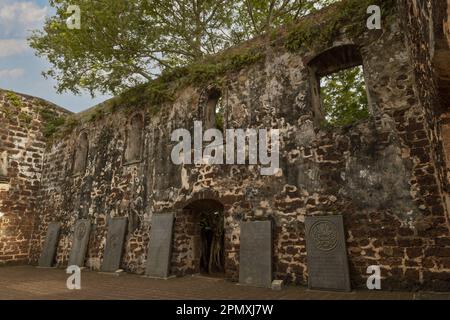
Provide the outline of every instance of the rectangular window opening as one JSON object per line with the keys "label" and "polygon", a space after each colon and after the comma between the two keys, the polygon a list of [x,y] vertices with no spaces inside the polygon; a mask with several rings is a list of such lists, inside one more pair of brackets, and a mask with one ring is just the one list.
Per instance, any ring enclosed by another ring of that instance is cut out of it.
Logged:
{"label": "rectangular window opening", "polygon": [[323,113],[325,118],[325,125],[330,126],[345,126],[353,124],[361,120],[369,118],[368,100],[363,70],[363,66],[360,65],[355,67],[349,68],[324,76],[320,78],[320,93]]}

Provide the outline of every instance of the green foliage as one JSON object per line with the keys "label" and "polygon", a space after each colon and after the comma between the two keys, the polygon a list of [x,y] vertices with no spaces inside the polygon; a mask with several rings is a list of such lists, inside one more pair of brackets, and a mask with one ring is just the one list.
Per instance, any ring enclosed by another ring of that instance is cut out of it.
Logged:
{"label": "green foliage", "polygon": [[12,92],[7,92],[6,95],[6,97],[8,100],[14,107],[19,108],[23,106],[23,103],[21,98],[16,94]]}
{"label": "green foliage", "polygon": [[[80,0],[51,0],[50,5],[55,8],[55,15],[46,20],[43,30],[35,30],[29,39],[30,44],[39,56],[47,57],[53,68],[44,72],[45,76],[57,78],[58,92],[69,90],[79,94],[83,89],[92,93],[97,92],[117,94],[152,79],[164,69],[169,69],[195,61],[206,55],[213,54],[230,45],[226,33],[222,34],[217,30],[228,30],[233,6],[229,5],[226,0],[179,0],[175,1],[157,0],[106,0],[102,1]],[[81,29],[71,30],[67,28],[66,20],[71,15],[66,12],[68,5],[79,5],[81,12]]]}
{"label": "green foliage", "polygon": [[107,111],[103,108],[95,108],[90,114],[90,116],[89,121],[94,122],[103,119]]}
{"label": "green foliage", "polygon": [[20,121],[27,125],[31,124],[32,120],[33,120],[32,116],[24,112],[21,112],[18,117]]}
{"label": "green foliage", "polygon": [[285,42],[286,49],[296,52],[302,48],[310,48],[316,45],[324,46],[329,45],[340,32],[345,29],[348,34],[354,37],[357,37],[367,30],[366,23],[368,17],[367,12],[368,5],[379,5],[382,10],[382,18],[387,19],[394,13],[396,6],[396,0],[342,0],[331,6],[322,12],[320,16],[307,17],[291,28]]}
{"label": "green foliage", "polygon": [[280,26],[289,24],[306,15],[320,8],[336,1],[337,0],[306,0],[302,1],[294,0],[244,0],[242,1],[236,1],[240,4],[236,6],[236,19],[234,33],[235,37],[241,41],[249,39],[262,34],[270,34],[271,30]]}
{"label": "green foliage", "polygon": [[160,77],[145,84],[139,85],[121,94],[110,102],[112,110],[120,107],[129,107],[133,108],[140,107],[149,107],[157,111],[162,104],[168,102],[173,101],[176,91],[188,85],[195,84],[196,86],[212,84],[220,86],[220,77],[228,73],[240,70],[246,66],[251,65],[264,59],[265,55],[260,52],[260,48],[253,48],[239,52],[226,52],[220,55],[209,57],[185,67],[178,67],[172,70],[163,72]]}
{"label": "green foliage", "polygon": [[321,83],[321,93],[323,108],[325,115],[326,124],[333,126],[344,126],[352,124],[358,121],[369,117],[367,96],[362,67],[346,69],[322,78]]}
{"label": "green foliage", "polygon": [[215,114],[215,128],[216,128],[222,131],[224,130],[224,123],[225,111],[225,107],[223,99],[223,97],[221,96],[218,101],[216,105]]}
{"label": "green foliage", "polygon": [[68,116],[65,121],[63,129],[64,129],[66,134],[72,132],[80,123],[79,119],[78,119],[74,116]]}
{"label": "green foliage", "polygon": [[50,109],[42,109],[40,112],[41,117],[44,123],[43,132],[44,138],[45,136],[48,140],[50,138],[57,132],[59,128],[65,124],[65,117],[63,117],[59,116],[56,112]]}
{"label": "green foliage", "polygon": [[63,137],[68,135],[72,133],[75,128],[80,125],[80,119],[75,115],[71,115],[64,118],[64,123],[53,127],[55,128],[53,132],[50,132],[52,131],[50,127],[49,128],[49,132],[50,130],[49,136],[47,138],[49,141],[56,138],[57,137]]}
{"label": "green foliage", "polygon": [[[56,78],[58,93],[68,90],[78,94],[87,89],[93,96],[96,92],[118,94],[153,79],[162,72],[189,65],[256,36],[268,33],[271,29],[299,18],[335,0],[177,0],[173,1],[161,0],[105,0],[101,1],[81,0],[49,0],[50,5],[55,9],[55,15],[47,19],[42,30],[35,30],[29,38],[30,46],[35,49],[37,55],[47,58],[52,67],[43,73],[43,76]],[[81,12],[81,30],[69,30],[65,21],[71,16],[66,12],[68,5],[79,5]],[[206,68],[197,65],[191,69],[193,79],[209,79],[221,71],[221,66],[210,65]],[[229,67],[236,68],[252,62],[252,57],[248,56],[241,60],[233,61]],[[148,93],[157,100],[164,96],[164,88],[154,88]]]}

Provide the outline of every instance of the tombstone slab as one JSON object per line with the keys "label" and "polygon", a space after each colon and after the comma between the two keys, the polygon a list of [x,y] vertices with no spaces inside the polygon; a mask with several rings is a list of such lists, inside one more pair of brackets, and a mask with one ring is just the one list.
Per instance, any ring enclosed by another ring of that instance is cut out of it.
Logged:
{"label": "tombstone slab", "polygon": [[127,217],[120,217],[118,218],[111,218],[108,223],[108,230],[103,261],[101,269],[102,272],[115,272],[120,268],[120,264],[123,250],[123,244],[124,242],[127,224]]}
{"label": "tombstone slab", "polygon": [[307,259],[308,273],[309,275],[308,282],[309,289],[341,291],[351,291],[346,247],[343,220],[342,215],[330,215],[324,216],[305,217]]}
{"label": "tombstone slab", "polygon": [[249,222],[242,222],[240,228],[240,252],[239,275],[239,283],[241,284],[253,286],[270,288],[272,283],[272,226],[270,221],[253,221]]}
{"label": "tombstone slab", "polygon": [[89,241],[90,234],[91,228],[91,224],[89,220],[85,219],[81,219],[76,221],[75,225],[71,252],[69,257],[69,261],[68,266],[76,265],[83,268],[86,253]]}
{"label": "tombstone slab", "polygon": [[150,236],[148,253],[147,257],[146,276],[160,278],[167,278],[169,275],[172,244],[174,213],[168,214],[157,214],[153,215]]}
{"label": "tombstone slab", "polygon": [[53,222],[49,224],[46,237],[44,242],[43,247],[40,258],[38,262],[39,267],[46,267],[48,268],[53,266],[54,261],[60,233],[60,222]]}

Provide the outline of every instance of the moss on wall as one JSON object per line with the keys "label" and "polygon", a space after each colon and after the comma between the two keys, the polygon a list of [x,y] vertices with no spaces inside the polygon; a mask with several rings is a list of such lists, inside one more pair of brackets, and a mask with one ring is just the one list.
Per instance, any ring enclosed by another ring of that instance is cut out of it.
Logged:
{"label": "moss on wall", "polygon": [[48,132],[50,136],[56,133],[60,136],[71,132],[79,123],[94,122],[103,119],[105,115],[121,110],[126,113],[131,113],[138,108],[145,108],[151,114],[157,114],[164,103],[174,101],[176,92],[185,87],[193,84],[197,86],[213,85],[220,85],[225,75],[232,72],[236,72],[246,67],[263,60],[265,56],[260,47],[256,46],[257,47],[233,48],[218,55],[208,57],[203,60],[185,67],[179,67],[169,71],[164,72],[156,79],[147,83],[137,86],[127,91],[120,95],[99,104],[86,111],[72,117],[70,117],[71,121],[66,123],[62,122],[55,126],[50,123],[48,127]]}
{"label": "moss on wall", "polygon": [[22,106],[23,104],[21,98],[16,94],[12,92],[7,92],[6,95],[6,97],[11,104],[13,106],[17,108],[23,107]]}
{"label": "moss on wall", "polygon": [[43,109],[40,111],[40,115],[44,123],[43,130],[43,134],[45,138],[49,139],[55,134],[59,127],[61,127],[65,122],[65,117],[59,116],[55,111],[48,109]]}
{"label": "moss on wall", "polygon": [[222,77],[228,73],[236,72],[248,66],[263,60],[265,56],[260,47],[239,50],[237,51],[225,52],[219,55],[208,57],[203,60],[185,67],[179,67],[169,71],[164,72],[155,80],[145,84],[136,87],[124,93],[111,101],[114,105],[115,110],[119,105],[122,107],[136,107],[149,106],[156,107],[174,100],[175,92],[188,85],[196,84],[196,86],[213,84],[217,85],[221,84]]}
{"label": "moss on wall", "polygon": [[302,48],[310,48],[319,45],[324,45],[331,44],[333,40],[340,32],[344,31],[353,37],[359,36],[367,30],[366,23],[368,17],[367,8],[371,5],[376,5],[380,6],[382,13],[382,19],[386,21],[396,10],[396,0],[344,0],[320,12],[318,20],[317,15],[311,16],[301,20],[299,23],[290,27],[285,42],[286,48],[292,52],[298,51]]}

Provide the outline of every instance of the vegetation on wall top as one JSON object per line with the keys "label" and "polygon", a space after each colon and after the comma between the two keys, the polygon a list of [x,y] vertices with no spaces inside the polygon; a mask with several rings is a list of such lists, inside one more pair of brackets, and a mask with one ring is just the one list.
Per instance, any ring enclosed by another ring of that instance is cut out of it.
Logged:
{"label": "vegetation on wall top", "polygon": [[6,92],[5,97],[6,95],[7,100],[15,107],[18,108],[22,107],[23,104],[21,99],[18,95],[13,92]]}
{"label": "vegetation on wall top", "polygon": [[[55,110],[57,107],[46,101],[41,99],[16,93],[11,91],[1,90],[0,88],[0,94],[3,94],[9,104],[9,108],[5,105],[1,105],[2,111],[8,119],[19,121],[19,125],[29,128],[32,124],[34,118],[33,113],[35,112],[40,115],[42,122],[42,133],[47,140],[51,139],[57,131],[61,129],[66,123],[67,116],[62,113]],[[28,99],[24,102],[24,98]],[[24,108],[26,106],[29,108]]]}
{"label": "vegetation on wall top", "polygon": [[66,117],[61,116],[56,112],[48,108],[44,108],[46,109],[41,109],[40,114],[44,124],[43,129],[43,135],[48,139],[52,137],[58,129],[59,128],[65,124],[66,118]]}
{"label": "vegetation on wall top", "polygon": [[[186,65],[165,68],[157,78],[124,91],[116,97],[98,105],[85,112],[79,117],[73,117],[82,122],[99,120],[105,115],[118,109],[129,110],[136,108],[148,108],[151,113],[157,112],[163,104],[174,100],[177,91],[188,85],[200,86],[211,85],[221,86],[227,74],[237,71],[264,60],[268,42],[275,46],[281,45],[292,51],[297,51],[303,48],[309,48],[315,45],[324,46],[333,40],[336,35],[343,31],[353,36],[357,36],[366,31],[366,21],[368,17],[366,10],[369,5],[378,4],[382,9],[382,15],[385,20],[395,11],[395,0],[342,0],[309,16],[303,17],[297,21],[291,20],[282,21],[288,23],[287,27],[275,32],[270,36],[267,32],[261,36],[215,55],[206,55]],[[323,1],[328,4],[335,1]],[[275,40],[272,35],[277,35]]]}
{"label": "vegetation on wall top", "polygon": [[396,0],[343,0],[323,10],[316,15],[302,19],[300,22],[293,26],[289,27],[289,31],[285,41],[285,45],[287,49],[294,52],[304,48],[310,48],[315,45],[321,45],[330,44],[343,30],[352,37],[356,37],[367,31],[366,21],[368,17],[367,8],[371,5],[380,5],[382,18],[386,20],[395,12],[396,4]]}
{"label": "vegetation on wall top", "polygon": [[[161,72],[192,64],[261,35],[269,34],[275,28],[296,20],[338,0],[178,0],[174,1],[160,0],[109,0],[97,1],[75,0],[49,0],[53,13],[45,22],[42,30],[34,30],[29,39],[30,46],[35,49],[37,55],[45,57],[50,63],[50,68],[42,74],[56,79],[58,92],[69,90],[76,93],[86,90],[92,93],[108,93],[116,95],[159,76]],[[75,28],[68,28],[68,21],[76,20],[67,10],[70,5],[77,5],[82,13],[79,26]]]}
{"label": "vegetation on wall top", "polygon": [[177,67],[172,70],[164,72],[156,79],[137,86],[80,114],[79,120],[82,122],[97,121],[107,114],[120,109],[126,112],[132,112],[137,108],[147,108],[150,113],[156,113],[164,103],[174,101],[176,92],[189,85],[202,86],[212,85],[219,86],[223,85],[223,77],[227,74],[238,71],[247,66],[252,65],[263,60],[265,55],[259,46],[254,47],[236,48],[226,51],[221,54],[202,59],[202,60],[184,67]]}

